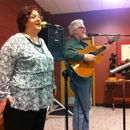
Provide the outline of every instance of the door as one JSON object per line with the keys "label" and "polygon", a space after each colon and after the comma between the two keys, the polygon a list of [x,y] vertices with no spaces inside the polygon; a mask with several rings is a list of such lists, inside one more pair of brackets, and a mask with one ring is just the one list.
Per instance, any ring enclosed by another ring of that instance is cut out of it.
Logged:
{"label": "door", "polygon": [[[65,104],[65,86],[66,88],[65,84],[65,80],[64,76],[62,76],[63,71],[67,70],[66,69],[66,65],[65,61],[61,61],[61,103],[64,104]],[[70,82],[69,84],[70,78],[68,77],[67,85],[68,95],[68,104],[73,104],[74,100],[74,95],[70,87]],[[93,81],[92,92],[92,105],[95,106],[95,73],[93,73],[92,77]],[[94,45],[94,38],[92,37],[88,38],[90,37],[88,37],[83,40],[83,41],[88,44],[90,45]],[[65,40],[65,42],[70,38],[68,37],[66,37]]]}

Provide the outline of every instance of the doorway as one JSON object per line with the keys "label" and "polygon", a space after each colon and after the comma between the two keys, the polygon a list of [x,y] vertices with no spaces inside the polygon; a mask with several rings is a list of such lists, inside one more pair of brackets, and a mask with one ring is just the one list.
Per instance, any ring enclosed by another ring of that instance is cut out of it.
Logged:
{"label": "doorway", "polygon": [[[61,61],[60,63],[61,69],[60,71],[61,75],[61,86],[60,84],[61,88],[61,103],[64,104],[65,104],[65,81],[63,75],[62,77],[62,73],[65,69],[66,71],[65,61]],[[68,82],[70,82],[70,78],[68,78],[67,88],[68,90],[68,104],[72,105],[74,101],[74,95],[70,87],[70,83]],[[95,71],[92,75],[93,82],[92,89],[92,106],[95,106]],[[94,37],[86,37],[83,41],[88,44],[90,45],[94,45]],[[66,37],[65,40],[65,42],[70,38],[68,37]]]}

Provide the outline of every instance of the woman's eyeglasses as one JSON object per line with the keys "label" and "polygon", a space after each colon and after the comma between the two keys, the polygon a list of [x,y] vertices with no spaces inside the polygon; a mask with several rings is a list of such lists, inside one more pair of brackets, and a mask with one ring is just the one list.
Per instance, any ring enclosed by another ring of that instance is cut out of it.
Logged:
{"label": "woman's eyeglasses", "polygon": [[43,20],[43,16],[36,15],[32,15],[31,17],[30,15],[30,19],[35,19],[33,20],[40,19],[42,21]]}

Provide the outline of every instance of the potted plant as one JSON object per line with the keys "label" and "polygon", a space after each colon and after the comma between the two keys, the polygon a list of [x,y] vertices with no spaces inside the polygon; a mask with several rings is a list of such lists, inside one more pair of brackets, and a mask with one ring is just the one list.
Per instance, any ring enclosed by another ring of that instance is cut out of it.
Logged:
{"label": "potted plant", "polygon": [[[130,80],[130,67],[126,70],[125,74],[125,78]],[[126,63],[130,62],[130,59],[128,57],[126,60],[125,58],[125,63]]]}

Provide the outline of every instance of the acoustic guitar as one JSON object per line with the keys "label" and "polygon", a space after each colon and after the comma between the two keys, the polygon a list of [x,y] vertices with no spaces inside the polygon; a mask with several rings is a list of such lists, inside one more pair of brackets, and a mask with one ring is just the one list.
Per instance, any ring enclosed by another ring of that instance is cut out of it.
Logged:
{"label": "acoustic guitar", "polygon": [[[101,53],[101,52],[105,50],[106,48],[107,47],[103,46],[102,47],[98,49],[94,46],[88,46],[86,49],[82,50],[77,50],[78,53],[85,54],[93,54],[97,57],[93,60],[95,61],[87,61],[83,60],[71,61],[73,60],[69,61],[73,70],[75,71],[77,75],[81,77],[86,78],[92,75],[94,71],[95,67],[95,65],[96,65],[102,62],[103,58],[103,57]],[[119,39],[119,36],[114,36],[111,40],[107,41],[109,42],[105,44],[111,44]]]}

